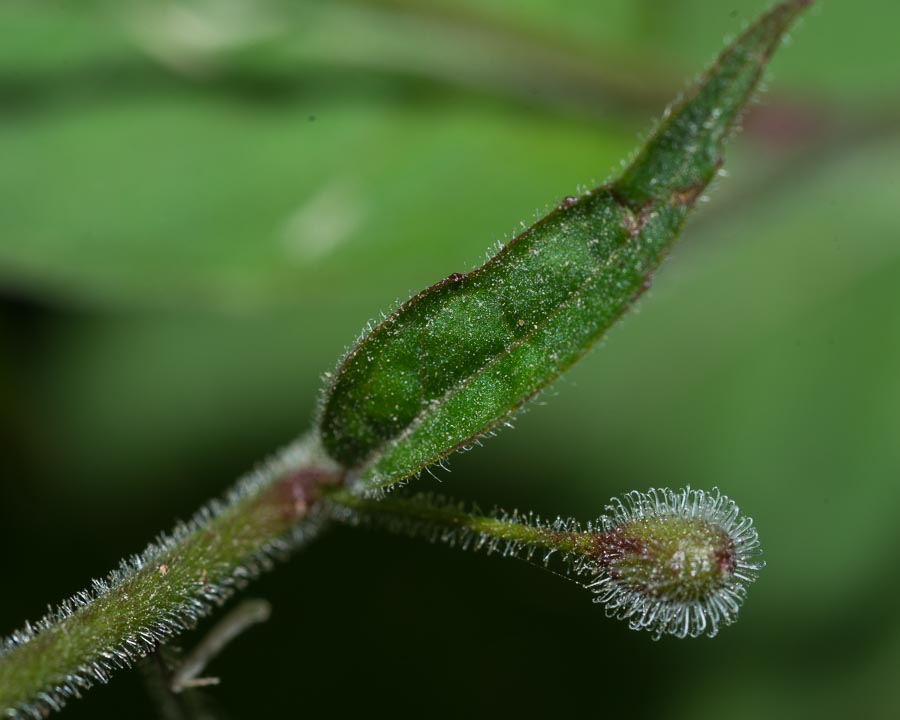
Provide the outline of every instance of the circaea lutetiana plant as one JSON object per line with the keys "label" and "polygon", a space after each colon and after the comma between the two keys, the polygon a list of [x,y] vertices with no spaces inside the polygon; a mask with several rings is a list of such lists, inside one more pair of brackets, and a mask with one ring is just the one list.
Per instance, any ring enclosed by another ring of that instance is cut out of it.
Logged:
{"label": "circaea lutetiana plant", "polygon": [[328,378],[314,430],[241,479],[234,489],[53,611],[0,642],[0,713],[7,718],[41,718],[192,626],[259,573],[330,522],[375,526],[468,548],[547,563],[556,555],[570,576],[590,590],[607,612],[656,637],[712,635],[735,620],[747,589],[762,566],[758,537],[751,521],[720,491],[652,489],[613,499],[599,519],[583,524],[563,518],[544,520],[523,512],[480,514],[455,501],[397,491],[424,470],[502,427],[518,409],[584,355],[643,293],[701,194],[721,169],[724,143],[732,135],[772,53],[811,0],[787,0],[776,5],[730,44],[694,86],[666,110],[658,126],[619,178],[576,197],[568,197],[473,272],[451,275],[414,296],[361,338]]}

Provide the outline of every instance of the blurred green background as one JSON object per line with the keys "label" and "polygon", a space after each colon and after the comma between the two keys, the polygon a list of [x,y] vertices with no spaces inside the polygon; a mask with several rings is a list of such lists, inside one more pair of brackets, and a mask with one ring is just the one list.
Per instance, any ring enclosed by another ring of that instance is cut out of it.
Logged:
{"label": "blurred green background", "polygon": [[[366,321],[423,286],[479,263],[487,248],[575,189],[602,182],[635,147],[669,98],[766,4],[761,0],[533,0],[86,2],[8,0],[0,5],[0,488],[0,635],[107,571],[310,424],[321,379]],[[900,714],[900,620],[893,615],[898,590],[900,478],[900,100],[899,3],[821,0],[772,64],[773,87],[727,154],[729,173],[695,215],[648,296],[594,353],[517,420],[517,429],[452,462],[452,474],[422,478],[417,487],[491,504],[592,519],[612,495],[656,485],[719,486],[757,520],[769,565],[750,594],[740,622],[713,640],[654,642],[605,617],[586,591],[527,565],[352,529],[334,529],[251,589],[274,603],[273,619],[242,637],[209,669],[224,681],[211,695],[230,718],[390,712],[399,716],[594,715],[637,718],[896,717]],[[156,717],[134,671],[69,707],[65,718]]]}

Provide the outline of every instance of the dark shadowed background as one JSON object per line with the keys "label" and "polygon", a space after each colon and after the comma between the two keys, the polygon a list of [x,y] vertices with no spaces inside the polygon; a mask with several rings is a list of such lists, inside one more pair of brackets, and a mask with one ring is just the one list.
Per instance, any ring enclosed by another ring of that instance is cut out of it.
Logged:
{"label": "dark shadowed background", "polygon": [[[603,181],[634,148],[670,97],[767,3],[761,0],[467,0],[34,2],[8,0],[0,6],[0,630],[3,635],[105,572],[311,424],[321,378],[368,320],[426,284],[479,263],[487,249],[568,193]],[[317,717],[340,712],[424,716],[584,715],[628,718],[897,717],[900,711],[900,620],[895,616],[900,562],[900,82],[900,3],[821,0],[772,64],[773,87],[727,155],[729,179],[718,182],[645,298],[603,344],[497,439],[451,463],[452,474],[422,478],[417,487],[491,504],[592,519],[613,494],[660,485],[719,486],[756,519],[769,566],[752,589],[740,622],[713,640],[655,642],[604,616],[587,592],[534,567],[359,530],[332,530],[251,588],[274,605],[272,620],[241,637],[210,668],[224,683],[209,694],[228,717]],[[65,711],[74,718],[155,718],[139,672],[126,672]]]}

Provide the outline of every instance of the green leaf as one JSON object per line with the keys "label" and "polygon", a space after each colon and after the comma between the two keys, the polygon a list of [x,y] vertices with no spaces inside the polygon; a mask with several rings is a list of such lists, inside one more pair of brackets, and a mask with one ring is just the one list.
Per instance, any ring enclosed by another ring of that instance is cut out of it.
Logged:
{"label": "green leaf", "polygon": [[360,468],[362,485],[369,489],[385,488],[416,473],[495,428],[581,356],[605,333],[648,287],[651,275],[674,240],[696,200],[720,167],[722,147],[757,86],[763,68],[794,18],[811,3],[807,0],[780,3],[740,36],[678,104],[668,110],[662,123],[618,181],[566,201],[517,237],[483,266],[466,275],[454,274],[414,297],[361,340],[342,362],[328,389],[320,423],[324,445],[337,461]]}

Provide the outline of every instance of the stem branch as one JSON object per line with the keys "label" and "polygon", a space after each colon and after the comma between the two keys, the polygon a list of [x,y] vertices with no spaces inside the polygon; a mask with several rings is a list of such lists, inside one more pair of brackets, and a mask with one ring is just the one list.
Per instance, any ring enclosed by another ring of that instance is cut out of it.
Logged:
{"label": "stem branch", "polygon": [[313,534],[319,525],[317,503],[326,487],[340,485],[344,472],[319,450],[317,438],[299,440],[239,482],[223,500],[214,501],[203,508],[190,520],[148,546],[142,554],[125,561],[104,580],[95,580],[90,588],[75,595],[36,624],[28,624],[0,644],[0,718],[42,717],[98,682],[106,682],[115,669],[125,667],[155,650],[163,642],[189,628],[286,552]]}

